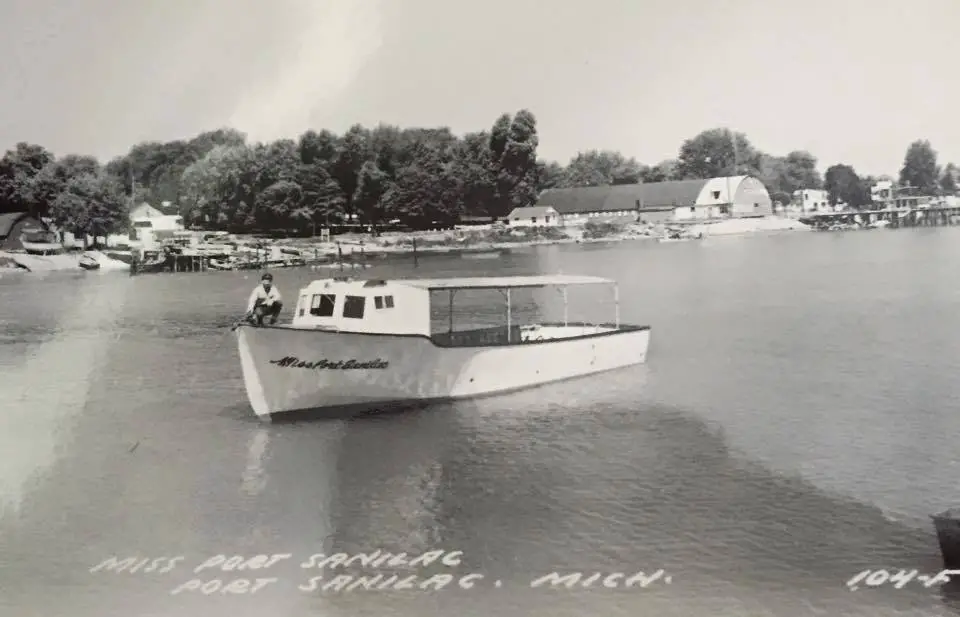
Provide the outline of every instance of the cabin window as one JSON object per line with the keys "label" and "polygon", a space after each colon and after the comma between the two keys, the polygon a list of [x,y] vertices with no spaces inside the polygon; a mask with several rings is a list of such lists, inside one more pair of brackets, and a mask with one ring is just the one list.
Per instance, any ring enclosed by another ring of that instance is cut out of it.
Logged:
{"label": "cabin window", "polygon": [[336,297],[336,294],[313,294],[310,312],[310,314],[314,316],[325,317],[333,316]]}
{"label": "cabin window", "polygon": [[383,307],[383,297],[381,296],[375,296],[374,298],[375,304],[375,308],[378,309],[382,309]]}
{"label": "cabin window", "polygon": [[342,316],[346,318],[362,319],[364,315],[365,301],[365,296],[353,296],[347,295],[345,299]]}
{"label": "cabin window", "polygon": [[385,307],[388,308],[393,308],[394,306],[394,299],[392,295],[389,295],[384,297]]}

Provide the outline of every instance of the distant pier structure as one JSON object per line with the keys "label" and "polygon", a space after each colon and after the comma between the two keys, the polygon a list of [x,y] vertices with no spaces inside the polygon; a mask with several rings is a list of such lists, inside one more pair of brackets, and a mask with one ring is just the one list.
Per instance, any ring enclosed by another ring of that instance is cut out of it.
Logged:
{"label": "distant pier structure", "polygon": [[905,209],[891,209],[869,210],[809,214],[800,217],[800,221],[817,229],[829,229],[835,225],[855,225],[870,226],[882,221],[886,221],[889,228],[951,226],[960,224],[960,206],[931,206]]}

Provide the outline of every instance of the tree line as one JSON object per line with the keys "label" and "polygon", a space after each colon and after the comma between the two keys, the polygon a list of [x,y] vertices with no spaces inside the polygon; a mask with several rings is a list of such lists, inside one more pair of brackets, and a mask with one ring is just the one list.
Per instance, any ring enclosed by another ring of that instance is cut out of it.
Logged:
{"label": "tree line", "polygon": [[[130,205],[174,203],[188,226],[237,232],[315,233],[317,228],[353,223],[374,228],[396,224],[418,229],[455,224],[467,217],[504,217],[515,207],[533,205],[542,189],[625,184],[749,174],[760,178],[776,202],[789,203],[796,189],[826,189],[831,202],[860,207],[870,204],[870,188],[878,178],[859,176],[851,165],[833,164],[821,177],[815,156],[801,149],[779,157],[758,150],[744,134],[719,128],[706,130],[683,142],[676,157],[650,166],[612,150],[581,151],[565,165],[539,159],[537,121],[529,109],[498,117],[489,129],[457,136],[448,128],[404,128],[383,124],[370,129],[356,124],[341,135],[328,130],[308,130],[297,138],[252,144],[243,133],[232,129],[210,130],[191,139],[136,144],[129,152],[102,165],[95,157],[74,154],[58,157],[38,144],[20,143],[0,157],[0,212],[25,212],[52,218],[62,229],[96,236],[127,229]],[[925,194],[956,192],[957,168],[950,163],[942,169],[928,140],[909,145],[900,174],[900,184]]]}

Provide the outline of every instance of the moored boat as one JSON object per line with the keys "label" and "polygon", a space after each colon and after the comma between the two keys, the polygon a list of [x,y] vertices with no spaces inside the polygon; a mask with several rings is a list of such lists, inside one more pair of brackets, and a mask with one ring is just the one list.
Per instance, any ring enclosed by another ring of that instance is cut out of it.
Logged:
{"label": "moored boat", "polygon": [[[612,285],[618,299],[616,282],[596,277],[565,275],[534,276],[393,280],[357,280],[342,278],[316,280],[300,290],[292,324],[256,327],[245,323],[237,325],[238,346],[246,392],[255,414],[266,419],[283,412],[468,398],[510,391],[645,363],[651,328],[620,323],[618,302],[614,322],[595,324],[567,321],[567,288],[582,285]],[[506,299],[506,323],[500,326],[454,330],[453,299],[457,290],[499,290]],[[511,296],[512,289],[558,287],[564,291],[564,321],[520,326],[512,323]],[[445,292],[450,311],[449,328],[442,332],[432,332],[430,309],[436,292]]]}
{"label": "moored boat", "polygon": [[97,270],[101,268],[100,262],[94,257],[88,254],[84,254],[79,257],[78,263],[79,267],[85,270]]}

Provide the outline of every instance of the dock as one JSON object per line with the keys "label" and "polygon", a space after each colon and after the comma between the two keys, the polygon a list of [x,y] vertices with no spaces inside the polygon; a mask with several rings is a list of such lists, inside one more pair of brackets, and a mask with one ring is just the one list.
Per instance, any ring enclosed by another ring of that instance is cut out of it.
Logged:
{"label": "dock", "polygon": [[799,218],[800,222],[810,225],[819,230],[829,230],[838,225],[863,226],[867,227],[882,221],[886,222],[888,228],[926,227],[955,226],[960,223],[960,207],[940,206],[903,209],[887,209],[820,213],[805,215]]}

